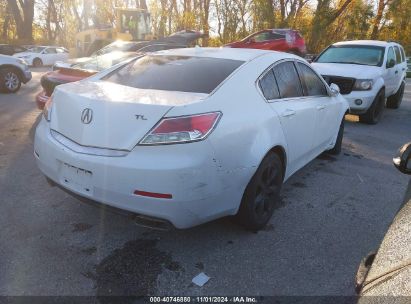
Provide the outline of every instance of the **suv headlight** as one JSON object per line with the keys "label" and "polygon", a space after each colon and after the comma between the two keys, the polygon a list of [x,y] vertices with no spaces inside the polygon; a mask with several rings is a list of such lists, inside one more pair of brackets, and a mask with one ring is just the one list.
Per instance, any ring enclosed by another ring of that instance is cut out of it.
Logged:
{"label": "suv headlight", "polygon": [[370,90],[372,89],[373,81],[370,79],[357,79],[355,82],[353,89],[354,90]]}

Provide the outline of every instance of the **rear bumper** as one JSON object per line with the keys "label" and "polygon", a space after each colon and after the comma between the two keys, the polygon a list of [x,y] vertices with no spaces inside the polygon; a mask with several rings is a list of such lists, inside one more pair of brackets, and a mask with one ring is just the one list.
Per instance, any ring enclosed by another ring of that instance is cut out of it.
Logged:
{"label": "rear bumper", "polygon": [[26,70],[22,72],[23,76],[22,80],[21,81],[25,84],[29,82],[32,78],[32,73],[28,70]]}
{"label": "rear bumper", "polygon": [[[188,228],[223,216],[235,214],[241,200],[243,184],[232,188],[226,184],[235,184],[236,180],[244,180],[244,176],[223,174],[220,170],[211,147],[206,141],[188,144],[148,147],[138,147],[123,157],[110,157],[80,154],[72,151],[55,140],[51,135],[48,123],[43,118],[36,130],[34,150],[37,163],[41,171],[52,180],[66,189],[79,195],[102,203],[133,212],[170,221],[176,228]],[[91,172],[87,184],[74,180],[65,181],[64,168],[65,164]],[[173,195],[171,199],[148,197],[134,194],[135,190]],[[244,170],[243,175],[252,173]],[[230,178],[229,183],[223,179]]]}

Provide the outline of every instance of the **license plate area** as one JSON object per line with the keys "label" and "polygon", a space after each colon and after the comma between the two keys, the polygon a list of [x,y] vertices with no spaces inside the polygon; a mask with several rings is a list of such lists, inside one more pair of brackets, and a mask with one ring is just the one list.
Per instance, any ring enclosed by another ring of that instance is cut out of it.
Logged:
{"label": "license plate area", "polygon": [[93,195],[92,177],[93,173],[88,170],[74,166],[64,162],[61,162],[60,179],[61,184],[68,188],[87,195]]}

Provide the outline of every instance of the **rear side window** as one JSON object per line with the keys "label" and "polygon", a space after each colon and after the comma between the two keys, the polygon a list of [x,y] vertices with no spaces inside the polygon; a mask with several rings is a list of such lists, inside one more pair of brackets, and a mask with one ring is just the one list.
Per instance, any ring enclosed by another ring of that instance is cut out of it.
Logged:
{"label": "rear side window", "polygon": [[264,96],[267,100],[271,100],[280,98],[280,96],[277,84],[272,69],[265,74],[263,78],[260,79],[259,84]]}
{"label": "rear side window", "polygon": [[297,64],[301,80],[304,88],[305,94],[307,96],[324,96],[328,95],[327,92],[326,88],[324,84],[314,71],[311,68],[304,64],[298,62]]}
{"label": "rear side window", "polygon": [[244,63],[243,61],[227,59],[203,57],[177,56],[149,55],[135,60],[103,78],[104,80],[135,88],[171,91],[206,93],[210,93],[231,74]]}
{"label": "rear side window", "polygon": [[390,47],[387,55],[387,63],[391,61],[392,60],[396,60],[396,56],[392,47]]}
{"label": "rear side window", "polygon": [[402,60],[400,50],[398,46],[393,47],[395,48],[396,62],[398,64],[402,62]]}
{"label": "rear side window", "polygon": [[402,57],[402,62],[404,62],[406,57],[405,54],[404,50],[401,46],[400,49]]}
{"label": "rear side window", "polygon": [[293,63],[291,62],[285,62],[277,65],[273,68],[274,74],[277,81],[278,87],[280,94],[281,98],[287,98],[298,97],[303,96],[302,91],[301,84],[297,72]]}

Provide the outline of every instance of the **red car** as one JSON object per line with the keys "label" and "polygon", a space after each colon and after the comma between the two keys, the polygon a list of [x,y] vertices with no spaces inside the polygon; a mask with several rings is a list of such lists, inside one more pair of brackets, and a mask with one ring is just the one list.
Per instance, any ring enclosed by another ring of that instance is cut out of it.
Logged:
{"label": "red car", "polygon": [[306,52],[306,48],[304,39],[298,31],[290,29],[267,29],[252,34],[240,41],[235,42],[225,45],[226,47],[239,48],[248,48],[281,51],[295,54],[300,56],[304,56]]}

